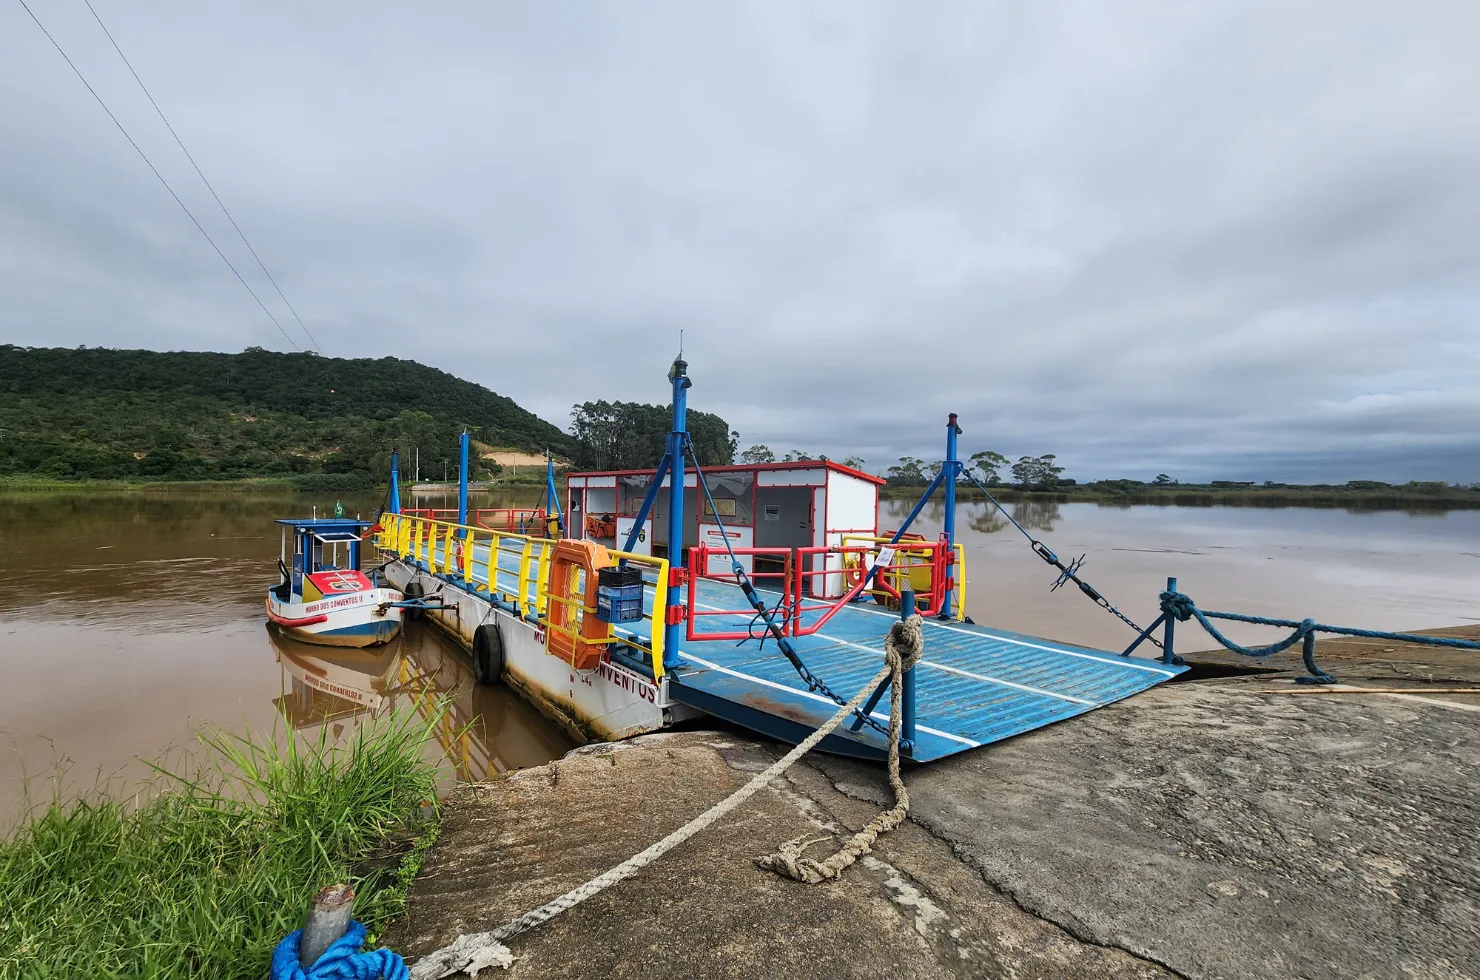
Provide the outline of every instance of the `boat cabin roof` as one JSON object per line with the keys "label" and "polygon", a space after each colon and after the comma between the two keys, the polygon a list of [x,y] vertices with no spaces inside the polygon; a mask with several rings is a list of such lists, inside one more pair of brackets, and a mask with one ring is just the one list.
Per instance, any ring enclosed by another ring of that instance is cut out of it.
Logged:
{"label": "boat cabin roof", "polygon": [[373,522],[357,519],[335,518],[310,518],[308,519],[277,519],[276,523],[297,528],[303,528],[321,532],[362,530],[371,526]]}
{"label": "boat cabin roof", "polygon": [[293,528],[296,533],[308,534],[321,543],[346,543],[360,540],[364,529],[372,526],[372,522],[356,519],[335,518],[311,519],[278,519],[276,523]]}
{"label": "boat cabin roof", "polygon": [[[882,487],[887,482],[882,478],[844,465],[832,460],[815,459],[802,461],[786,461],[766,463],[707,466],[703,468],[705,473],[725,473],[790,470],[811,470],[826,469],[847,475]],[[570,472],[567,477],[616,476],[652,475],[653,468],[641,469]]]}

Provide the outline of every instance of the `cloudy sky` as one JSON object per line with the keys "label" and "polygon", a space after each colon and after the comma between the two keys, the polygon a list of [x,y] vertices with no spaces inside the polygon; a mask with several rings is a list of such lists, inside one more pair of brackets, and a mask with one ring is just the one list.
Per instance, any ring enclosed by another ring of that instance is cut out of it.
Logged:
{"label": "cloudy sky", "polygon": [[[749,443],[863,456],[878,470],[903,453],[938,456],[945,412],[961,413],[966,450],[1058,454],[1069,475],[1300,480],[1480,478],[1480,5],[1470,2],[926,3],[299,3],[92,2],[328,355],[414,357],[500,391],[563,427],[572,403],[590,398],[666,401],[664,374],[684,329],[695,407],[722,413]],[[16,0],[0,3],[0,343],[220,350],[289,345],[148,170]],[[307,343],[80,0],[26,1],[299,343]]]}

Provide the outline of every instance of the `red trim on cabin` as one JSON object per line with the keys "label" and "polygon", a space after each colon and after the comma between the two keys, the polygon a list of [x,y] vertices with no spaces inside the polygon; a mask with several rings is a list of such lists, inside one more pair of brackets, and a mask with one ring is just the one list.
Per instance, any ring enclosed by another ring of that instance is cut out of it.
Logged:
{"label": "red trim on cabin", "polygon": [[[805,461],[779,462],[755,464],[731,464],[719,466],[704,467],[704,472],[716,472],[769,471],[824,468],[870,482],[878,486],[883,486],[886,482],[883,478],[857,470],[831,460],[809,460]],[[624,470],[575,472],[566,474],[567,479],[572,477],[653,475],[654,469],[628,469]],[[812,487],[819,484],[807,484]]]}

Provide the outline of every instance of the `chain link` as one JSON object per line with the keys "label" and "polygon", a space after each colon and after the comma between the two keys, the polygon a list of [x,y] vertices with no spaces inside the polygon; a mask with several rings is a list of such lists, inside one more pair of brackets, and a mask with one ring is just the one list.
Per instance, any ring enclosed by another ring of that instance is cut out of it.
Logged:
{"label": "chain link", "polygon": [[[1060,574],[1050,591],[1055,591],[1067,582],[1072,582],[1089,598],[1139,634],[1144,630],[1113,605],[1091,585],[1079,577],[1078,571],[1085,561],[1084,555],[1065,565],[1052,550],[1040,541],[1029,537],[1031,549],[1047,563],[1059,569]],[[1162,643],[1148,635],[1145,639],[1158,649],[1162,649]]]}

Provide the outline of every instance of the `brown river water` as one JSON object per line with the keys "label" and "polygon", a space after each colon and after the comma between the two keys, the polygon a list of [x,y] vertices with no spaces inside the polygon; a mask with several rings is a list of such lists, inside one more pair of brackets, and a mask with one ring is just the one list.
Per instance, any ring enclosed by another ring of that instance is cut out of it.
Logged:
{"label": "brown river water", "polygon": [[[543,763],[569,749],[571,741],[502,687],[477,688],[463,653],[425,624],[409,624],[401,639],[376,652],[331,652],[279,638],[264,625],[263,590],[275,583],[279,538],[274,518],[330,512],[333,496],[193,493],[12,495],[4,499],[6,519],[0,527],[0,670],[0,828],[8,824],[24,802],[51,799],[59,771],[65,793],[88,792],[108,778],[128,783],[150,773],[142,761],[186,752],[202,723],[266,732],[340,735],[376,709],[430,710],[426,689],[451,698],[451,717],[428,752],[445,756],[451,774],[464,779]],[[1008,512],[1066,559],[1088,555],[1082,574],[1134,619],[1149,622],[1168,574],[1204,607],[1383,629],[1406,629],[1480,622],[1480,510],[1425,514],[1307,509],[1130,507],[1032,502],[1008,505]],[[1056,573],[1029,551],[1026,541],[986,504],[962,504],[957,529],[968,553],[967,612],[979,623],[1110,649],[1122,649],[1132,633],[1071,588],[1049,593]],[[895,527],[911,504],[885,500],[880,521]],[[474,506],[523,506],[533,499],[478,495]],[[379,501],[369,497],[344,499],[348,512],[371,515]],[[933,534],[944,512],[937,504],[923,513],[918,529]],[[1184,626],[1178,648],[1195,651],[1210,644]],[[355,692],[349,699],[323,693],[314,678]],[[1253,628],[1230,631],[1238,639],[1260,639],[1268,634]]]}

